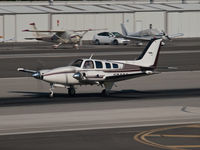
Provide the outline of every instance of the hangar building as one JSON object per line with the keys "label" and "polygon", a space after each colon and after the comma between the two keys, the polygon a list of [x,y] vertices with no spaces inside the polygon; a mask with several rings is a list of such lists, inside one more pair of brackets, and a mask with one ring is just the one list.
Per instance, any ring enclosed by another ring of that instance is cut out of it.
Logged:
{"label": "hangar building", "polygon": [[[79,2],[56,2],[52,5],[50,5],[46,2],[0,2],[0,35],[3,35],[5,41],[12,41],[21,42],[26,40],[23,38],[34,37],[33,33],[21,32],[25,29],[31,29],[30,23],[36,23],[38,29],[43,30],[61,30],[65,29],[67,30],[88,29],[92,28],[96,29],[101,28],[107,28],[107,31],[116,31],[121,32],[120,24],[125,23],[129,32],[134,32],[148,28],[151,23],[155,29],[163,30],[169,34],[173,34],[179,32],[184,33],[184,37],[200,37],[200,3],[196,2],[186,3],[176,2],[169,0],[160,4],[158,0],[154,3],[150,3],[146,1],[142,2],[130,1],[111,1],[89,2],[85,1]],[[91,40],[96,31],[93,31],[86,34],[83,40]]]}

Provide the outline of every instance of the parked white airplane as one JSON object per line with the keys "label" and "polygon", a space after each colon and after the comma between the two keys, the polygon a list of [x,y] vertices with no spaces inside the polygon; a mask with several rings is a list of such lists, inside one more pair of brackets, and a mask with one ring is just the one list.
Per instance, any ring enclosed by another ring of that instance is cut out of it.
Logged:
{"label": "parked white airplane", "polygon": [[[124,24],[121,24],[121,27],[124,38],[136,40],[141,41],[148,41],[152,39],[153,38],[159,38],[165,40],[172,40],[170,39],[178,37],[181,36],[185,35],[182,33],[178,33],[170,35],[168,35],[163,31],[160,32],[158,29],[154,29],[152,28],[152,24],[150,24],[150,28],[149,29],[138,31],[140,32],[130,33],[128,32]],[[163,43],[162,43],[163,45],[165,44]]]}
{"label": "parked white airplane", "polygon": [[[90,31],[103,30],[101,29],[95,29],[77,30],[67,30],[69,31],[63,30],[38,30],[34,22],[29,24],[33,27],[33,30],[29,30],[27,29],[22,31],[27,32],[33,32],[35,33],[35,37],[33,38],[26,38],[24,39],[31,40],[35,39],[37,40],[41,40],[41,41],[57,43],[53,45],[54,48],[58,48],[61,44],[73,44],[74,46],[74,48],[78,49],[80,44],[81,46],[82,44],[82,39],[85,34]],[[53,35],[41,34],[42,33],[53,33]]]}
{"label": "parked white airplane", "polygon": [[101,92],[105,95],[108,95],[112,87],[115,82],[143,76],[148,75],[154,74],[154,70],[156,67],[158,59],[162,39],[152,39],[148,44],[140,56],[135,60],[127,60],[123,61],[119,60],[101,60],[91,59],[92,55],[89,59],[79,59],[75,61],[70,65],[65,67],[61,67],[53,69],[42,70],[38,71],[30,70],[22,68],[18,68],[18,71],[26,72],[31,73],[34,78],[42,80],[50,83],[51,88],[50,89],[50,97],[54,96],[53,95],[53,87],[61,87],[68,88],[68,95],[75,95],[75,85],[102,85],[105,89]]}

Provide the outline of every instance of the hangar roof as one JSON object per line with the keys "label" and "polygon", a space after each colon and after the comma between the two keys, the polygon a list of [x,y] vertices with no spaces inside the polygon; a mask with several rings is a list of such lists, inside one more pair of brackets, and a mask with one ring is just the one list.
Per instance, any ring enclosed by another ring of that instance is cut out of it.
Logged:
{"label": "hangar roof", "polygon": [[82,2],[84,3],[62,3],[64,4],[58,3],[54,3],[54,5],[49,5],[46,3],[36,4],[32,3],[31,5],[24,3],[25,4],[16,5],[8,4],[10,5],[3,4],[3,6],[0,2],[0,14],[31,14],[40,13],[38,14],[45,13],[51,13],[55,14],[66,13],[101,13],[128,12],[135,12],[156,11],[170,11],[174,12],[191,11],[200,11],[200,4],[198,3],[183,4],[179,3],[155,3],[151,4],[147,3],[142,3],[124,2],[126,3],[121,2],[113,3],[109,2],[109,3],[104,2],[94,3],[86,3]]}

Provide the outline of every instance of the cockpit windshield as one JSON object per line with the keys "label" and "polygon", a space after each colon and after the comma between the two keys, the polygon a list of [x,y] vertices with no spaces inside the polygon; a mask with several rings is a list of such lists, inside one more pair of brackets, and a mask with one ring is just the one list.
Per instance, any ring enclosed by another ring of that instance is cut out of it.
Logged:
{"label": "cockpit windshield", "polygon": [[122,38],[123,36],[123,35],[117,32],[112,32],[113,35],[117,38]]}
{"label": "cockpit windshield", "polygon": [[71,66],[80,67],[81,67],[83,60],[79,59],[75,61],[71,64]]}

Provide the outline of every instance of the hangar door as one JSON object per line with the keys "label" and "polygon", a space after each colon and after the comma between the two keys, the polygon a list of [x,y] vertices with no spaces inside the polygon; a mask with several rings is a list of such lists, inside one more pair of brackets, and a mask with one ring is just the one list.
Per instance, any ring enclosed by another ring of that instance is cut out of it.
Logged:
{"label": "hangar door", "polygon": [[176,12],[170,13],[172,12],[168,13],[168,34],[172,34],[180,32],[184,34],[184,37],[200,37],[199,26],[200,28],[200,19],[199,21],[200,16],[200,12],[182,12],[180,13]]}
{"label": "hangar door", "polygon": [[152,24],[152,28],[157,28],[159,30],[164,30],[165,28],[165,17],[164,12],[136,12],[135,15],[135,25],[136,23],[135,30],[136,32],[142,30],[149,29],[150,24]]}

